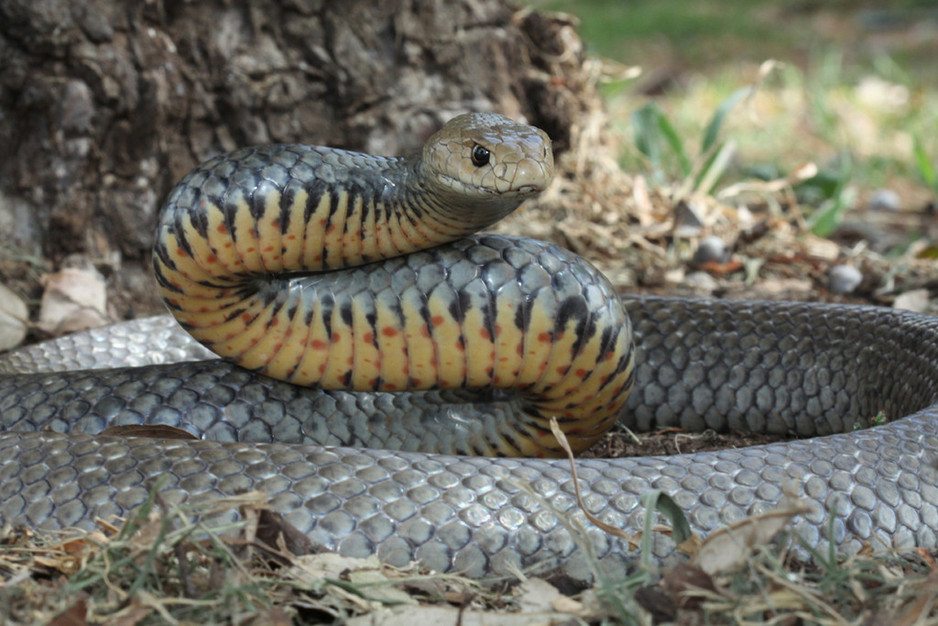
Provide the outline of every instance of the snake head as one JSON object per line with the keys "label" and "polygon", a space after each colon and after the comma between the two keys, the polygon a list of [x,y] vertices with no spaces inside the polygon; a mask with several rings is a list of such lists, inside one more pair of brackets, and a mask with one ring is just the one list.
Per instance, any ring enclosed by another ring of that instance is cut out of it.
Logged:
{"label": "snake head", "polygon": [[446,198],[449,204],[479,210],[487,208],[493,222],[511,211],[525,199],[543,191],[551,181],[553,173],[553,159],[550,139],[544,131],[529,125],[519,123],[501,115],[492,113],[468,113],[453,118],[428,140],[423,149],[421,163],[421,180],[435,193]]}

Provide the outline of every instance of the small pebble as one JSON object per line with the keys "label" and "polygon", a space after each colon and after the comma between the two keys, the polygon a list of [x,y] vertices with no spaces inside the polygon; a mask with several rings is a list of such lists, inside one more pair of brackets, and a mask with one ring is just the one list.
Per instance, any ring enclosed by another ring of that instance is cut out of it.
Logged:
{"label": "small pebble", "polygon": [[696,290],[704,292],[713,292],[718,286],[716,281],[708,272],[697,271],[687,274],[684,280],[684,284],[695,289]]}
{"label": "small pebble", "polygon": [[899,195],[895,192],[889,189],[882,188],[874,191],[871,195],[869,201],[869,208],[875,211],[896,212],[900,209],[901,203]]}
{"label": "small pebble", "polygon": [[704,211],[703,207],[692,201],[681,201],[675,209],[674,226],[673,236],[681,238],[690,238],[698,236],[704,223],[703,217]]}
{"label": "small pebble", "polygon": [[848,294],[853,292],[860,284],[863,278],[862,273],[853,266],[845,265],[836,265],[831,268],[829,272],[829,285],[831,292],[839,294]]}
{"label": "small pebble", "polygon": [[692,263],[697,266],[707,263],[724,263],[729,259],[729,254],[725,243],[717,236],[710,235],[701,239],[693,256]]}

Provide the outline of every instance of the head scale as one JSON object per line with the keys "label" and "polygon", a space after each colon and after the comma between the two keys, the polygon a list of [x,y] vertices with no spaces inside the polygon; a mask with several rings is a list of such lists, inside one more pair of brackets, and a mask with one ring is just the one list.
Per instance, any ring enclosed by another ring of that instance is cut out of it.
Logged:
{"label": "head scale", "polygon": [[493,209],[503,215],[511,211],[525,199],[543,191],[553,176],[553,159],[550,139],[544,131],[493,113],[468,113],[452,119],[428,140],[423,148],[421,164],[424,183],[434,192],[456,206]]}

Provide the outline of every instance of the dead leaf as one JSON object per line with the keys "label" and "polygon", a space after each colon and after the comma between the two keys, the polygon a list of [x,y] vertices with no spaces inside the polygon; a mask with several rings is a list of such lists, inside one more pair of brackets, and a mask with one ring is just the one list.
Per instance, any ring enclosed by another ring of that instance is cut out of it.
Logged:
{"label": "dead leaf", "polygon": [[145,424],[141,425],[122,425],[109,427],[101,431],[99,435],[122,437],[146,437],[166,439],[175,439],[184,440],[199,439],[196,436],[180,428],[168,425],[158,424],[152,425]]}
{"label": "dead leaf", "polygon": [[[114,626],[135,626],[143,621],[154,612],[153,608],[144,604],[144,600],[152,601],[156,600],[147,594],[139,594],[130,598],[129,605],[120,611],[119,614],[110,618],[108,623]],[[164,619],[168,623],[173,623],[169,614],[164,609],[160,612]]]}
{"label": "dead leaf", "polygon": [[671,622],[676,619],[678,607],[673,598],[658,587],[652,586],[639,587],[635,592],[635,599],[638,604],[649,613],[650,613],[656,622]]}
{"label": "dead leaf", "polygon": [[710,533],[703,542],[691,562],[705,572],[711,574],[736,570],[744,564],[753,550],[767,543],[790,522],[794,516],[808,512],[810,509],[804,506],[794,504],[780,507],[768,512],[748,517],[727,527],[720,528]]}
{"label": "dead leaf", "polygon": [[275,607],[268,609],[259,611],[247,622],[248,626],[290,626],[293,622],[291,613],[281,607]]}
{"label": "dead leaf", "polygon": [[516,599],[522,613],[540,612],[553,610],[553,602],[562,597],[560,591],[543,579],[532,578],[524,581],[518,588],[518,594]]}
{"label": "dead leaf", "polygon": [[0,351],[7,350],[17,346],[25,339],[28,328],[28,309],[24,301],[16,294],[5,286],[0,283]]}
{"label": "dead leaf", "polygon": [[919,313],[925,312],[929,305],[929,289],[914,289],[897,295],[893,303],[893,308],[906,310]]}
{"label": "dead leaf", "polygon": [[288,522],[281,514],[263,509],[260,513],[257,530],[257,540],[262,543],[274,549],[280,549],[281,547],[293,555],[304,555],[320,553],[326,551],[323,547],[313,543],[307,535]]}
{"label": "dead leaf", "polygon": [[109,322],[106,312],[107,295],[104,277],[92,267],[67,267],[56,273],[43,276],[41,283],[44,288],[37,327],[48,334],[55,336],[105,325]]}
{"label": "dead leaf", "polygon": [[693,609],[699,606],[702,599],[700,591],[716,594],[721,593],[710,574],[698,567],[687,563],[679,563],[665,574],[661,582],[661,586],[671,597],[673,602],[682,608]]}
{"label": "dead leaf", "polygon": [[53,618],[48,622],[48,626],[85,626],[87,623],[87,602],[81,598],[64,611]]}

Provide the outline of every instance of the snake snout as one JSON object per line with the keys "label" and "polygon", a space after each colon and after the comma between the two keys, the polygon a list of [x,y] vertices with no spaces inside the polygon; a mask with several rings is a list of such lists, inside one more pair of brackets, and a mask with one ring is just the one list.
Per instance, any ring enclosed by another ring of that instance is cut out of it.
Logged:
{"label": "snake snout", "polygon": [[546,157],[539,161],[528,158],[522,159],[515,167],[514,174],[510,182],[510,190],[524,195],[542,192],[548,187],[553,175],[553,161],[549,149]]}

